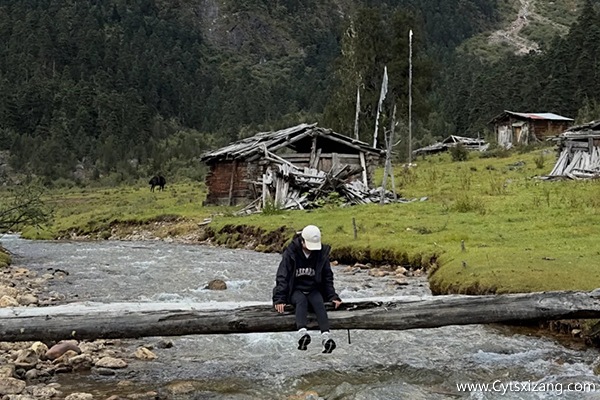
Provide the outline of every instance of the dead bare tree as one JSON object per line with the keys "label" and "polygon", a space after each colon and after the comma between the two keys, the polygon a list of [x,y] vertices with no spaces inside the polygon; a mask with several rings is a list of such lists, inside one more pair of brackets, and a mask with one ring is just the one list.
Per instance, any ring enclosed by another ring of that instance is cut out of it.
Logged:
{"label": "dead bare tree", "polygon": [[42,199],[44,192],[43,188],[36,186],[18,186],[13,188],[8,189],[7,193],[0,200],[0,233],[5,233],[11,231],[20,229],[25,226],[41,227],[49,222],[52,215],[51,210]]}

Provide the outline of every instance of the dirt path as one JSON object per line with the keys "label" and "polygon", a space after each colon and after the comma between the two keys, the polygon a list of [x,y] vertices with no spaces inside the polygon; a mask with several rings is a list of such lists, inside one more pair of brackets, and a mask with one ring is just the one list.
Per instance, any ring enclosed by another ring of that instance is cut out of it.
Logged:
{"label": "dirt path", "polygon": [[489,39],[491,43],[507,42],[516,48],[515,54],[526,54],[533,50],[537,52],[540,51],[539,44],[520,35],[520,32],[533,20],[537,18],[541,19],[545,18],[535,12],[533,4],[533,0],[519,0],[520,4],[520,8],[518,12],[517,17],[507,28],[496,31],[491,34]]}

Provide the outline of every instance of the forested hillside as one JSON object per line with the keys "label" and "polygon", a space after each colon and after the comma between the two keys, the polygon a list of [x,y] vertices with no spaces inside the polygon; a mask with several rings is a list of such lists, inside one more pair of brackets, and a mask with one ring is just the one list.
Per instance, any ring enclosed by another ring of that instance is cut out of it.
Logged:
{"label": "forested hillside", "polygon": [[598,56],[600,49],[600,14],[593,0],[584,0],[578,18],[564,37],[556,37],[542,52],[532,52],[523,56],[507,55],[496,61],[482,59],[472,54],[460,52],[455,55],[442,76],[440,93],[444,94],[444,100],[439,102],[439,111],[443,113],[447,129],[472,136],[480,132],[484,132],[490,119],[505,109],[529,112],[552,112],[574,118],[580,123],[600,118],[600,60]]}
{"label": "forested hillside", "polygon": [[[495,111],[505,108],[560,112],[571,115],[584,105],[593,105],[597,95],[596,33],[600,20],[593,10],[584,15],[568,36],[553,43],[546,53],[491,62],[455,50],[464,40],[500,27],[499,0],[393,0],[387,1],[313,0],[300,2],[289,0],[158,0],[54,1],[4,0],[0,7],[0,162],[8,156],[13,172],[43,176],[47,182],[102,180],[107,184],[157,173],[201,178],[202,170],[196,158],[207,149],[263,130],[316,121],[345,134],[352,132],[356,91],[360,86],[362,99],[361,139],[371,140],[383,66],[388,66],[390,81],[386,115],[396,103],[402,123],[407,125],[408,29],[414,30],[414,134],[424,142],[437,135],[478,133]],[[6,164],[0,171],[7,180]]]}

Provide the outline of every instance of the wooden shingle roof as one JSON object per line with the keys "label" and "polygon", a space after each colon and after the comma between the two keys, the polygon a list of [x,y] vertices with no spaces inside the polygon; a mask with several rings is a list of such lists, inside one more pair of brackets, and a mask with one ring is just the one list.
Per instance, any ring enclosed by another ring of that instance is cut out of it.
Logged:
{"label": "wooden shingle roof", "polygon": [[332,131],[332,130],[319,127],[315,124],[303,124],[273,132],[261,132],[251,137],[240,140],[221,148],[207,153],[202,156],[201,160],[205,162],[210,162],[220,160],[246,160],[251,161],[260,158],[264,153],[265,148],[270,152],[274,153],[279,150],[286,147],[294,150],[297,143],[303,139],[316,137],[348,147],[360,152],[366,152],[381,156],[382,150],[370,146],[366,143]]}

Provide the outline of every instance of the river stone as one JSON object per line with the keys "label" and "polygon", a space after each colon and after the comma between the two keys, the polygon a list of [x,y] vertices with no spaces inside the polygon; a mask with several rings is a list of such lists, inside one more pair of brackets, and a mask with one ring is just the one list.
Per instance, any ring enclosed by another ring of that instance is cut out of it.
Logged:
{"label": "river stone", "polygon": [[157,357],[153,352],[148,349],[144,347],[139,347],[134,354],[134,355],[137,359],[144,360],[153,360],[157,358]]}
{"label": "river stone", "polygon": [[14,377],[15,370],[15,366],[11,364],[6,364],[8,365],[0,365],[0,378],[5,378]]}
{"label": "river stone", "polygon": [[36,381],[42,381],[46,380],[51,377],[50,373],[46,370],[31,369],[25,373],[25,377],[24,377],[27,382]]}
{"label": "river stone", "polygon": [[19,304],[16,299],[10,296],[5,295],[0,298],[0,308],[12,307],[16,307],[20,305]]}
{"label": "river stone", "polygon": [[56,365],[65,366],[70,366],[70,360],[78,355],[78,353],[72,350],[68,350],[63,354],[59,357],[53,360],[52,364]]}
{"label": "river stone", "polygon": [[116,369],[120,369],[125,368],[129,365],[123,360],[118,358],[110,357],[104,357],[97,361],[96,360],[95,366],[98,367]]}
{"label": "river stone", "polygon": [[74,393],[69,395],[64,399],[67,400],[93,400],[93,395],[88,393]]}
{"label": "river stone", "polygon": [[15,365],[22,368],[29,369],[34,368],[37,363],[39,362],[39,358],[35,351],[30,348],[28,349],[20,350],[18,355],[15,361]]}
{"label": "river stone", "polygon": [[2,285],[0,285],[0,297],[7,296],[14,298],[16,298],[18,294],[19,294],[17,289],[13,287]]}
{"label": "river stone", "polygon": [[33,387],[32,389],[32,393],[34,397],[45,399],[49,399],[55,396],[58,396],[62,393],[56,389],[52,387],[44,386],[39,386],[37,387]]}
{"label": "river stone", "polygon": [[74,371],[90,370],[93,365],[93,360],[91,355],[87,354],[80,354],[82,355],[77,355],[69,359],[68,363],[72,366]]}
{"label": "river stone", "polygon": [[210,290],[225,290],[227,289],[227,285],[226,284],[223,280],[217,279],[213,280],[212,280],[208,283],[207,288]]}
{"label": "river stone", "polygon": [[32,305],[33,304],[37,304],[39,300],[36,296],[32,294],[26,293],[26,294],[19,295],[16,299],[18,303],[24,306]]}
{"label": "river stone", "polygon": [[36,342],[32,344],[30,348],[32,350],[36,353],[38,357],[43,357],[41,356],[45,355],[48,350],[48,348],[44,343],[40,342]]}
{"label": "river stone", "polygon": [[82,352],[83,353],[92,353],[97,352],[101,349],[101,344],[96,342],[83,342],[78,345],[78,346]]}
{"label": "river stone", "polygon": [[0,394],[21,394],[26,387],[26,382],[21,380],[10,377],[0,377]]}
{"label": "river stone", "polygon": [[160,339],[155,345],[155,347],[162,349],[166,349],[174,347],[173,346],[173,342],[170,340]]}
{"label": "river stone", "polygon": [[399,275],[405,275],[407,273],[407,269],[401,266],[398,266],[395,271],[396,274]]}
{"label": "river stone", "polygon": [[45,358],[52,360],[59,358],[61,356],[66,352],[70,350],[75,352],[77,354],[81,354],[81,349],[77,346],[77,342],[73,340],[74,341],[64,341],[57,344],[51,347],[45,354]]}
{"label": "river stone", "polygon": [[379,269],[370,269],[368,272],[369,275],[375,277],[381,277],[389,275],[389,273],[390,272]]}

